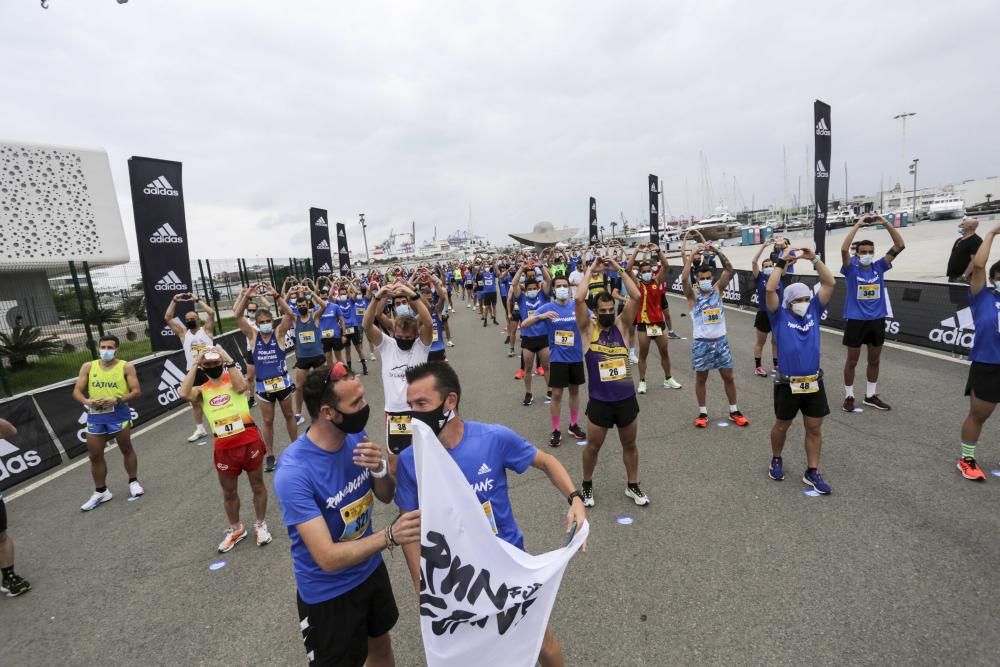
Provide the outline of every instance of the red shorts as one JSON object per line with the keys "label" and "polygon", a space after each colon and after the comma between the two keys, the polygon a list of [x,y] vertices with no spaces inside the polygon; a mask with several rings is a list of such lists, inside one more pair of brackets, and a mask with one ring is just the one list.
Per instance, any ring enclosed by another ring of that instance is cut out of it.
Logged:
{"label": "red shorts", "polygon": [[222,449],[216,448],[214,454],[215,468],[220,475],[236,477],[244,471],[248,472],[256,470],[261,467],[265,454],[265,444],[259,439],[248,444]]}

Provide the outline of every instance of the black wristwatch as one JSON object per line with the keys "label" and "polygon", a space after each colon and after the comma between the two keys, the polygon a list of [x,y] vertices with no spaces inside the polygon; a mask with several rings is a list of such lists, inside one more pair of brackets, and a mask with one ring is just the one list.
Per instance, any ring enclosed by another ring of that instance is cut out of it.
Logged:
{"label": "black wristwatch", "polygon": [[567,496],[568,503],[572,506],[572,504],[574,497],[579,497],[583,502],[583,496],[579,490],[575,490]]}
{"label": "black wristwatch", "polygon": [[774,262],[774,266],[777,268],[783,269],[787,266],[787,262],[784,258],[779,258]]}
{"label": "black wristwatch", "polygon": [[411,301],[415,301],[420,299],[419,295],[416,295],[409,297],[410,302]]}

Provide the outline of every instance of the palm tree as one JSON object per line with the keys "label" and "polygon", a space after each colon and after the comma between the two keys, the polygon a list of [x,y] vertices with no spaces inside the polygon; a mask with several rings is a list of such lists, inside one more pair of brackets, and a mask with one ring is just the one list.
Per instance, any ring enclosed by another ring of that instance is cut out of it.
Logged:
{"label": "palm tree", "polygon": [[62,352],[62,341],[54,336],[43,336],[41,328],[30,326],[24,327],[15,327],[11,334],[0,333],[0,357],[7,357],[10,361],[12,371],[22,370],[28,366],[27,359],[28,355],[49,356]]}

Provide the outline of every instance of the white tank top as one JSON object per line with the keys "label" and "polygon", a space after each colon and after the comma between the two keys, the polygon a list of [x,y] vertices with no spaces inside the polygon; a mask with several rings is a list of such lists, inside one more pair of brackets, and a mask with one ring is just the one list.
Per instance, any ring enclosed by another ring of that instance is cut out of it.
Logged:
{"label": "white tank top", "polygon": [[695,339],[715,340],[725,336],[727,332],[726,327],[724,306],[718,292],[713,289],[710,293],[706,294],[699,291],[694,308],[690,312],[693,325],[693,335]]}
{"label": "white tank top", "polygon": [[195,334],[190,331],[186,331],[182,341],[182,346],[185,354],[187,365],[187,370],[191,369],[195,357],[201,350],[214,344],[213,338],[208,334],[202,325]]}

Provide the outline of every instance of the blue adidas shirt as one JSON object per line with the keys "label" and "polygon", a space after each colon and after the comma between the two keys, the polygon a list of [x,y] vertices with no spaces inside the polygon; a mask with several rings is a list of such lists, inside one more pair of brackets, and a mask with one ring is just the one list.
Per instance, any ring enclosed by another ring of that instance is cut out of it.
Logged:
{"label": "blue adidas shirt", "polygon": [[[540,289],[535,298],[531,299],[527,297],[525,290],[522,289],[519,297],[517,301],[520,315],[523,320],[528,318],[535,314],[538,309],[548,302],[548,298]],[[548,333],[548,329],[544,322],[539,322],[529,327],[523,328],[521,332],[522,337],[529,337],[546,336]]]}
{"label": "blue adidas shirt", "polygon": [[991,364],[1000,364],[1000,294],[990,287],[984,287],[979,293],[974,296],[970,293],[969,301],[974,321],[974,341],[969,356],[969,361]]}
{"label": "blue adidas shirt", "polygon": [[[509,498],[506,471],[511,470],[520,474],[529,468],[537,453],[537,448],[505,426],[465,421],[463,438],[455,448],[446,450],[459,467],[476,494],[496,534],[505,541],[520,549],[524,548],[523,536],[515,520]],[[397,463],[397,484],[395,502],[402,511],[411,511],[419,507],[414,458],[414,450],[411,446],[401,454]]]}
{"label": "blue adidas shirt", "polygon": [[576,322],[575,311],[575,301],[569,300],[564,306],[554,300],[541,306],[536,312],[536,316],[551,311],[557,313],[557,318],[553,320],[546,319],[542,321],[547,330],[549,343],[550,361],[565,363],[583,362],[583,354],[581,336]]}
{"label": "blue adidas shirt", "polygon": [[339,304],[333,301],[328,301],[326,307],[320,316],[319,321],[322,338],[330,339],[331,338],[340,338],[341,334],[339,318],[344,314]]}
{"label": "blue adidas shirt", "polygon": [[[758,310],[767,312],[766,297],[766,287],[769,276],[760,271],[756,280],[756,287],[758,303]],[[784,281],[779,281],[777,292],[779,302],[783,299]]]}
{"label": "blue adidas shirt", "polygon": [[801,319],[785,308],[779,308],[773,313],[768,313],[772,328],[772,335],[777,343],[779,366],[782,373],[787,376],[803,376],[815,374],[820,368],[820,325],[824,308],[814,294],[805,316]]}
{"label": "blue adidas shirt", "polygon": [[353,450],[366,434],[363,430],[360,434],[347,434],[343,448],[336,452],[329,452],[318,447],[305,433],[282,452],[274,479],[274,487],[290,537],[293,568],[299,595],[307,604],[317,604],[342,595],[355,588],[367,579],[383,560],[380,553],[358,564],[332,573],[318,567],[300,536],[296,526],[319,516],[323,516],[334,542],[352,541],[372,534],[371,519],[375,499],[370,471],[353,464]]}
{"label": "blue adidas shirt", "polygon": [[846,287],[846,293],[843,317],[848,320],[873,320],[887,317],[887,310],[885,294],[884,273],[893,267],[883,258],[876,261],[869,267],[862,267],[856,256],[851,258],[850,266],[841,268],[841,274],[845,277]]}

